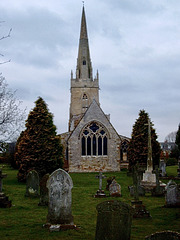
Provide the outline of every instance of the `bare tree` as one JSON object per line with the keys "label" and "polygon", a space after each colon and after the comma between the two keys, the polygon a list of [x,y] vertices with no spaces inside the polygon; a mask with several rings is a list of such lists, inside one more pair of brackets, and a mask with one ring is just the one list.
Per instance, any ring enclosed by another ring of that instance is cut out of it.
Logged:
{"label": "bare tree", "polygon": [[171,142],[175,143],[176,137],[176,135],[177,131],[174,131],[170,133],[165,137],[165,141],[170,142]]}
{"label": "bare tree", "polygon": [[[10,37],[12,30],[12,28],[11,28],[8,33],[7,35],[0,37],[0,41]],[[2,64],[10,62],[12,60],[5,60],[7,61],[0,62],[0,64]],[[1,57],[5,57],[4,56],[1,52],[0,55]],[[1,21],[0,21],[1,24],[3,22]]]}
{"label": "bare tree", "polygon": [[16,93],[15,91],[13,92],[9,89],[4,77],[3,77],[1,73],[0,78],[0,149],[4,142],[7,142],[14,141],[17,137],[24,126],[25,112],[25,110],[20,110],[21,101],[19,101],[16,97]]}

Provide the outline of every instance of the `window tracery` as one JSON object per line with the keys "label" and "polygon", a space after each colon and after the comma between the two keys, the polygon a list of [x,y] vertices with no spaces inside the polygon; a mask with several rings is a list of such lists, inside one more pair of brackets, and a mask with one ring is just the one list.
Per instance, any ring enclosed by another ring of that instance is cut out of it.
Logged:
{"label": "window tracery", "polygon": [[81,152],[82,156],[100,156],[107,155],[108,153],[108,136],[105,128],[100,124],[95,122],[92,122],[84,128],[81,135]]}

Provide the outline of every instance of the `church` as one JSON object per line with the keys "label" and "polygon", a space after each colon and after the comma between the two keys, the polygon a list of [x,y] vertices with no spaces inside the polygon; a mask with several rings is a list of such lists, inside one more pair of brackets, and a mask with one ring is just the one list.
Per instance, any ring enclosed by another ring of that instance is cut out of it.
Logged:
{"label": "church", "polygon": [[88,35],[86,21],[85,10],[83,5],[81,21],[79,45],[76,72],[75,77],[71,70],[71,82],[70,88],[71,98],[70,103],[69,126],[68,132],[61,134],[60,133],[61,141],[64,147],[64,168],[70,172],[94,172],[101,171],[105,172],[118,171],[124,167],[128,167],[127,157],[129,138],[119,135],[113,126],[110,121],[110,116],[104,113],[100,106],[99,97],[99,77],[98,70],[94,79],[93,78],[93,71],[88,40]]}

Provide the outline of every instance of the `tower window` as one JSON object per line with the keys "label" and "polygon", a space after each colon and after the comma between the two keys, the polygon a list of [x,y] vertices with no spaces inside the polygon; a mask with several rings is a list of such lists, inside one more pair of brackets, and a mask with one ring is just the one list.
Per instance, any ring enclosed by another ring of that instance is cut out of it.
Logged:
{"label": "tower window", "polygon": [[86,65],[86,61],[84,59],[83,61],[83,65]]}
{"label": "tower window", "polygon": [[87,109],[88,107],[88,98],[86,94],[84,92],[82,99],[82,110],[83,114]]}
{"label": "tower window", "polygon": [[93,122],[90,123],[92,124],[90,124],[84,128],[84,129],[81,136],[81,144],[82,142],[81,148],[81,152],[82,156],[104,156],[108,155],[108,138],[107,133],[105,129],[101,124]]}

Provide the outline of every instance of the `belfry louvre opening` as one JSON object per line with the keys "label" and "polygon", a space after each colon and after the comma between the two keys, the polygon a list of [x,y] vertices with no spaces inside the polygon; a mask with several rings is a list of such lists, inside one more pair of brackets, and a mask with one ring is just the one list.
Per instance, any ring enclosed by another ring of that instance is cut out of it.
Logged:
{"label": "belfry louvre opening", "polygon": [[100,124],[96,122],[92,122],[84,128],[81,135],[81,152],[82,156],[104,156],[108,155],[108,137],[106,129]]}

